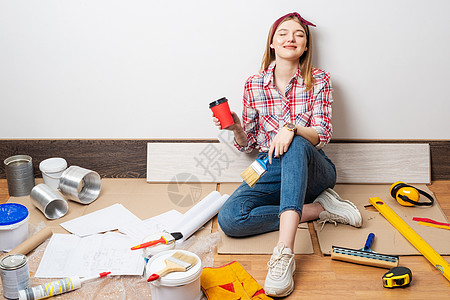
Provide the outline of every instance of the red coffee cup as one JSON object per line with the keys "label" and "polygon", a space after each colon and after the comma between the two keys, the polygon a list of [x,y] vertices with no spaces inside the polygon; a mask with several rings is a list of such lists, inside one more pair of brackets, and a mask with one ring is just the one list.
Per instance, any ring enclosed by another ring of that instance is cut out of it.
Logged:
{"label": "red coffee cup", "polygon": [[221,129],[227,128],[228,127],[234,124],[233,116],[232,115],[229,107],[228,100],[224,97],[212,102],[209,104],[209,108],[213,111],[214,117],[218,118],[221,124]]}

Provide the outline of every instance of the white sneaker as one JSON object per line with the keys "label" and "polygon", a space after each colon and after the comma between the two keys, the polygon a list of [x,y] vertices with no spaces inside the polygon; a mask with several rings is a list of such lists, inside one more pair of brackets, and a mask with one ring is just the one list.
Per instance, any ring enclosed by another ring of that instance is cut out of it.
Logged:
{"label": "white sneaker", "polygon": [[336,227],[337,223],[348,224],[355,227],[361,227],[362,223],[362,219],[360,213],[358,209],[353,203],[348,200],[344,200],[332,189],[328,188],[319,195],[314,201],[320,203],[325,210],[319,214],[319,223],[322,224],[322,229],[326,222],[330,222],[335,224]]}
{"label": "white sneaker", "polygon": [[266,295],[274,297],[282,297],[287,296],[292,293],[294,287],[294,283],[293,276],[296,268],[295,264],[294,255],[291,249],[287,248],[284,245],[280,244],[274,248],[273,253],[270,260],[267,264],[268,269],[268,273],[265,280],[264,288]]}

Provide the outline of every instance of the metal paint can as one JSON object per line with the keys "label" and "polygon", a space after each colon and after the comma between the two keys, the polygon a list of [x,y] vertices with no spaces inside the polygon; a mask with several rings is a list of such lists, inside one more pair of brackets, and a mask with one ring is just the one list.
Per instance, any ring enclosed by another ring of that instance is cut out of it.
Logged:
{"label": "metal paint can", "polygon": [[3,296],[8,299],[19,299],[19,290],[25,289],[31,287],[31,282],[29,270],[27,257],[22,254],[11,254],[4,257],[0,260],[0,273],[2,281],[3,289]]}
{"label": "metal paint can", "polygon": [[68,204],[66,200],[55,190],[46,184],[41,183],[35,186],[32,190],[30,194],[30,198],[32,203],[41,211],[42,211],[47,219],[57,219],[64,216],[68,210]]}
{"label": "metal paint can", "polygon": [[101,180],[100,176],[97,172],[76,166],[71,166],[63,172],[61,176],[59,185],[59,189],[64,196],[71,200],[84,204],[89,204],[95,200],[96,200],[100,193],[101,189]]}
{"label": "metal paint can", "polygon": [[32,158],[27,155],[17,155],[6,158],[4,161],[5,167],[8,186],[9,196],[19,197],[29,195],[31,191],[35,184],[35,180],[33,170]]}

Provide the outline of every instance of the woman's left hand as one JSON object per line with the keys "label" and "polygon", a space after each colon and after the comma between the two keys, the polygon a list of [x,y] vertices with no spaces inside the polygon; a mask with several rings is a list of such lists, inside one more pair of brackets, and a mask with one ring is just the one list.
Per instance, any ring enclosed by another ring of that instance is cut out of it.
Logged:
{"label": "woman's left hand", "polygon": [[289,130],[285,127],[283,127],[276,135],[273,140],[270,146],[268,154],[270,165],[272,162],[272,158],[274,154],[275,157],[279,157],[288,151],[288,149],[292,141],[295,134],[294,132]]}

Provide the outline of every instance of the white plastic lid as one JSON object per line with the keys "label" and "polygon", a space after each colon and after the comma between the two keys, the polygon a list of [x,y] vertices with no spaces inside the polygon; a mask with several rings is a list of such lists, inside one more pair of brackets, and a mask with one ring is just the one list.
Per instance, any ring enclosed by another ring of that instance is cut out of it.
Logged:
{"label": "white plastic lid", "polygon": [[166,275],[157,280],[160,283],[154,283],[155,281],[151,282],[152,284],[166,286],[180,286],[188,284],[193,282],[198,279],[201,274],[202,270],[202,266],[200,258],[195,254],[191,252],[183,250],[170,250],[161,252],[152,257],[148,262],[146,268],[146,275],[149,276],[161,270],[166,267],[165,259],[171,256],[177,252],[183,252],[183,253],[197,258],[197,262],[192,268],[185,272],[173,272]]}
{"label": "white plastic lid", "polygon": [[50,173],[55,173],[60,172],[66,169],[67,167],[67,163],[65,159],[57,157],[53,158],[49,158],[44,160],[39,164],[39,168],[41,172]]}

